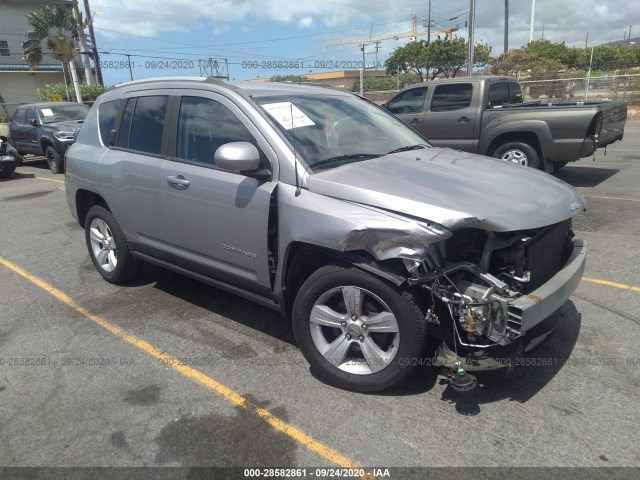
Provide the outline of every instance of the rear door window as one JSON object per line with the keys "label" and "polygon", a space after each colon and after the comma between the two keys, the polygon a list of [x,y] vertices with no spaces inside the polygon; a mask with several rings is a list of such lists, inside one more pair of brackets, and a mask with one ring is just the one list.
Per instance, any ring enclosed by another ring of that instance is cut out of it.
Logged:
{"label": "rear door window", "polygon": [[138,98],[136,104],[131,124],[129,143],[129,149],[152,154],[161,154],[163,132],[169,97],[167,96],[148,96]]}
{"label": "rear door window", "polygon": [[470,83],[462,83],[456,84],[440,85],[436,87],[432,99],[430,111],[435,112],[458,110],[470,106],[472,101],[473,85]]}
{"label": "rear door window", "polygon": [[127,102],[119,128],[119,133],[118,137],[117,146],[124,148],[129,148],[129,139],[131,127],[131,122],[137,99],[135,98],[130,98]]}

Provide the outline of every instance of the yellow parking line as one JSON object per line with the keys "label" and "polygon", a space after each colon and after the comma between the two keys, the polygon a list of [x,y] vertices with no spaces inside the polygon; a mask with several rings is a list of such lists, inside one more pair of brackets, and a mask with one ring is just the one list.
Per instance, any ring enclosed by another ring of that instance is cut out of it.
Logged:
{"label": "yellow parking line", "polygon": [[220,395],[234,405],[247,410],[256,415],[274,428],[323,458],[342,468],[362,468],[361,466],[343,455],[313,438],[299,429],[275,416],[268,411],[251,403],[243,396],[201,372],[188,366],[180,364],[178,360],[166,354],[149,343],[127,332],[83,307],[66,294],[48,283],[0,256],[0,263],[11,270],[39,287],[77,312],[109,331],[109,332],[155,358],[165,360],[170,367],[184,376],[204,386],[210,390]]}
{"label": "yellow parking line", "polygon": [[64,183],[64,181],[55,179],[52,179],[44,177],[35,176],[36,179],[42,180],[59,183]]}
{"label": "yellow parking line", "polygon": [[604,285],[622,289],[636,292],[640,292],[640,287],[636,287],[624,284],[603,280],[586,277],[583,277],[582,280],[588,282],[596,284]]}
{"label": "yellow parking line", "polygon": [[640,199],[636,199],[617,197],[604,196],[590,195],[582,195],[585,197],[590,198],[607,199],[614,200],[627,201],[640,202]]}

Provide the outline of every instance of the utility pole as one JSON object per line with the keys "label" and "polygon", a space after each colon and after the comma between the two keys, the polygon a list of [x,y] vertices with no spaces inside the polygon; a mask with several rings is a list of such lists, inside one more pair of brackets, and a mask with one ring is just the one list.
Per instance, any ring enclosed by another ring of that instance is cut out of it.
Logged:
{"label": "utility pole", "polygon": [[585,46],[585,50],[588,46],[588,42],[589,34],[587,31],[586,33]]}
{"label": "utility pole", "polygon": [[104,85],[101,71],[99,57],[95,37],[93,25],[93,17],[91,13],[89,4],[89,0],[84,0],[85,16],[86,14],[89,31],[90,38],[92,45],[92,51],[94,56],[94,60],[97,82],[100,85]]}
{"label": "utility pole", "polygon": [[509,0],[505,0],[504,26],[504,46],[503,51],[504,53],[508,53],[508,34],[509,26],[508,28],[509,20]]}
{"label": "utility pole", "polygon": [[545,25],[543,23],[542,28],[542,32],[541,39],[544,40]]}
{"label": "utility pole", "polygon": [[430,42],[431,26],[432,1],[430,0],[429,0],[428,5],[428,9],[427,28],[427,44],[431,43]]}
{"label": "utility pole", "polygon": [[[428,5],[427,29],[427,45],[431,44],[430,43],[431,27],[431,12],[432,2],[433,1],[429,0]],[[429,66],[427,66],[426,75],[427,82],[429,80],[430,74],[430,70]]]}
{"label": "utility pole", "polygon": [[469,45],[467,65],[467,75],[471,77],[474,61],[474,33],[475,11],[475,0],[470,0],[469,25],[468,24]]}
{"label": "utility pole", "polygon": [[364,81],[365,61],[365,44],[361,44],[362,58],[362,67],[360,71],[360,96],[363,97],[364,95],[364,84],[363,86]]}
{"label": "utility pole", "polygon": [[630,43],[631,39],[631,29],[632,25],[630,25],[629,29],[628,40]]}
{"label": "utility pole", "polygon": [[127,57],[127,63],[129,68],[130,76],[130,80],[133,81],[132,67],[130,57],[132,56],[129,54],[125,54]]}
{"label": "utility pole", "polygon": [[536,0],[532,0],[531,16],[530,31],[530,35],[529,42],[533,41],[534,28],[535,20],[535,10]]}
{"label": "utility pole", "polygon": [[73,14],[76,25],[79,45],[81,50],[81,58],[85,74],[85,80],[88,85],[93,84],[91,72],[89,55],[84,32],[84,22],[82,22],[81,14],[79,10],[77,0],[74,0],[73,5]]}

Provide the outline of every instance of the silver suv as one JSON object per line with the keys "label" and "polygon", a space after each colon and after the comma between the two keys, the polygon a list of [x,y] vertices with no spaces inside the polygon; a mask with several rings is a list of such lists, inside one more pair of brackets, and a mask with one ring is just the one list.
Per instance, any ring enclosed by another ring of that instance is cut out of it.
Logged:
{"label": "silver suv", "polygon": [[[66,158],[66,195],[72,213],[85,229],[86,243],[95,267],[107,282],[122,283],[136,275],[142,262],[154,263],[273,308],[292,321],[295,338],[306,359],[320,376],[339,387],[360,391],[375,391],[393,387],[424,362],[447,367],[454,387],[462,391],[476,385],[472,371],[501,368],[542,341],[553,330],[554,313],[569,298],[581,279],[585,260],[585,245],[572,237],[571,218],[586,208],[583,200],[573,188],[547,174],[486,157],[431,146],[427,140],[380,107],[347,92],[309,84],[231,83],[199,78],[172,78],[132,82],[112,88],[95,102]],[[440,346],[425,360],[427,336]]]}

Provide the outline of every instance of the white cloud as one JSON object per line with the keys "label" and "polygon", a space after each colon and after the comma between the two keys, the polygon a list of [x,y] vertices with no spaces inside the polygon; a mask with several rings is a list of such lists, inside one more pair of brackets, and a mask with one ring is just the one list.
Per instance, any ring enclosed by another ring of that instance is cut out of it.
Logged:
{"label": "white cloud", "polygon": [[314,21],[313,17],[309,16],[305,16],[298,21],[298,27],[301,28],[309,28],[313,26],[314,22]]}

